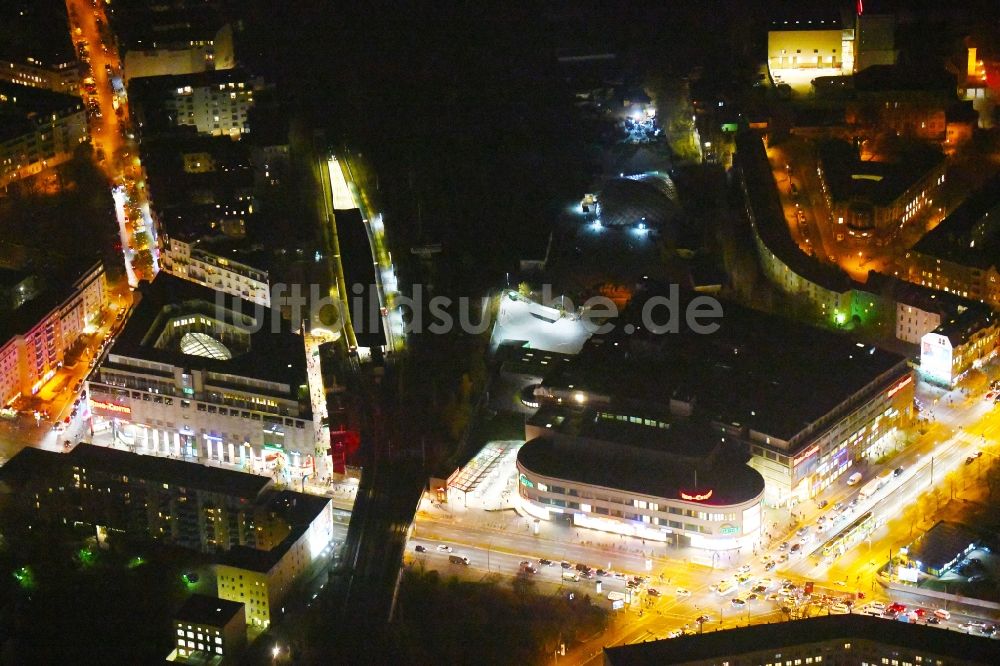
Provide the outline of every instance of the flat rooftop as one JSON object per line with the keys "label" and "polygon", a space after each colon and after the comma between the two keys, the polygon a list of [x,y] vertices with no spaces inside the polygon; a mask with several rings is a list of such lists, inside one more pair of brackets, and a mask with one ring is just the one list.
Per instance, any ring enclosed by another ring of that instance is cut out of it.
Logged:
{"label": "flat rooftop", "polygon": [[[835,640],[862,641],[923,653],[926,664],[931,655],[944,658],[946,663],[995,665],[1000,662],[1000,642],[989,638],[858,614],[823,616],[800,620],[751,626],[609,648],[604,649],[605,666],[654,666],[730,658],[742,655],[752,655]],[[836,663],[861,663],[846,658],[844,651],[835,650],[843,660]]]}
{"label": "flat rooftop", "polygon": [[[307,384],[303,338],[290,330],[289,324],[275,311],[168,274],[161,271],[151,283],[141,283],[138,292],[141,297],[126,325],[112,346],[109,358],[116,355],[174,365],[179,367],[285,384],[291,387],[287,399],[297,400],[298,386]],[[173,319],[187,314],[200,315],[232,324],[240,314],[258,319],[260,329],[250,334],[248,348],[229,359],[216,359],[185,354],[170,348],[159,348],[153,344]],[[116,362],[108,360],[104,363],[115,368]]]}
{"label": "flat rooftop", "polygon": [[48,67],[76,61],[76,54],[70,38],[66,3],[61,0],[6,0],[0,4],[0,60],[5,60]]}
{"label": "flat rooftop", "polygon": [[917,561],[930,568],[939,570],[945,565],[953,561],[971,545],[977,545],[981,543],[982,539],[980,534],[962,524],[948,521],[939,521],[926,532],[920,536],[907,547],[907,556],[910,560]]}
{"label": "flat rooftop", "polygon": [[212,40],[217,32],[226,22],[219,9],[219,3],[189,0],[175,0],[169,3],[151,3],[146,0],[116,0],[108,6],[108,13],[115,32],[124,51],[187,46],[190,41]]}
{"label": "flat rooftop", "polygon": [[763,477],[754,469],[742,463],[722,463],[708,468],[691,466],[676,462],[661,466],[650,465],[648,460],[627,456],[608,457],[595,454],[591,448],[582,445],[561,447],[550,438],[536,438],[525,443],[518,451],[517,460],[523,467],[535,473],[556,479],[563,479],[616,490],[667,499],[681,499],[681,492],[700,494],[711,492],[710,496],[698,505],[726,506],[750,501],[764,493],[765,483]]}
{"label": "flat rooftop", "polygon": [[984,269],[996,265],[1000,252],[1000,174],[990,179],[968,197],[931,231],[911,249],[919,253],[965,265]]}
{"label": "flat rooftop", "polygon": [[80,257],[70,263],[50,262],[5,273],[9,279],[15,280],[18,275],[25,277],[32,275],[38,276],[39,290],[38,294],[15,310],[4,314],[0,319],[0,346],[16,335],[26,333],[39,323],[41,319],[72,296],[76,287],[75,282],[96,268],[99,262],[94,258],[89,261],[84,257]]}
{"label": "flat rooftop", "polygon": [[953,348],[963,344],[969,340],[977,333],[995,324],[996,320],[995,314],[991,311],[976,308],[963,311],[944,320],[934,332],[948,338]]}
{"label": "flat rooftop", "polygon": [[[707,419],[748,428],[787,441],[877,380],[885,385],[909,372],[904,357],[826,330],[815,328],[777,316],[755,311],[730,303],[722,303],[724,315],[714,321],[720,328],[712,334],[697,334],[681,322],[679,333],[651,334],[642,327],[641,310],[648,299],[659,294],[652,288],[637,294],[609,334],[593,336],[575,360],[562,366],[546,377],[542,385],[571,391],[571,386],[605,395],[623,403],[667,406],[671,398],[694,401],[696,413]],[[637,327],[632,335],[625,332],[626,321]],[[680,297],[681,315],[690,295]]]}
{"label": "flat rooftop", "polygon": [[914,151],[906,161],[891,161],[860,160],[856,150],[845,141],[831,140],[819,145],[819,155],[827,185],[833,201],[851,201],[862,200],[880,206],[888,205],[895,201],[930,171],[945,160],[942,153],[932,150]]}
{"label": "flat rooftop", "polygon": [[271,485],[271,478],[155,456],[140,455],[111,448],[82,443],[67,453],[56,452],[28,447],[23,449],[0,469],[0,480],[21,481],[31,478],[52,476],[54,470],[73,466],[118,476],[122,475],[155,483],[166,483],[176,486],[226,494],[254,501]]}
{"label": "flat rooftop", "polygon": [[0,143],[35,131],[38,127],[47,123],[52,113],[60,116],[70,113],[83,111],[83,103],[79,97],[51,91],[45,89],[19,85],[5,81],[0,81]]}
{"label": "flat rooftop", "polygon": [[181,622],[222,628],[243,610],[244,606],[243,602],[237,602],[200,594],[192,594],[174,615],[174,620]]}

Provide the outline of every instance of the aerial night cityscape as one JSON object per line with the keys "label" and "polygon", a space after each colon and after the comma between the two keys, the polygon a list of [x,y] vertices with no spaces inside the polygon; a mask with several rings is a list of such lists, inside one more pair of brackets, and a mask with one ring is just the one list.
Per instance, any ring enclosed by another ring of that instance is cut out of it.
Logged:
{"label": "aerial night cityscape", "polygon": [[1000,666],[1000,4],[995,0],[716,0],[379,3],[298,0],[3,0],[0,4],[0,664],[355,664],[811,666]]}

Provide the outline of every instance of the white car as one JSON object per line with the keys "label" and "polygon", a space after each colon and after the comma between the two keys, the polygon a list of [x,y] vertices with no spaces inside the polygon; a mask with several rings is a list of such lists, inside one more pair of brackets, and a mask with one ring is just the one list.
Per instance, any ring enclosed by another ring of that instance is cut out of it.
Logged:
{"label": "white car", "polygon": [[440,544],[437,546],[437,550],[443,552],[447,552],[449,553],[453,551],[453,549],[451,546],[444,544]]}
{"label": "white car", "polygon": [[741,574],[749,572],[751,568],[750,564],[744,564],[738,568],[737,572]]}
{"label": "white car", "polygon": [[844,602],[838,602],[840,603],[833,604],[830,608],[830,612],[834,614],[846,614],[850,613],[850,609]]}
{"label": "white car", "polygon": [[687,597],[691,596],[691,592],[688,590],[684,588],[677,588],[675,592],[677,596],[682,597]]}

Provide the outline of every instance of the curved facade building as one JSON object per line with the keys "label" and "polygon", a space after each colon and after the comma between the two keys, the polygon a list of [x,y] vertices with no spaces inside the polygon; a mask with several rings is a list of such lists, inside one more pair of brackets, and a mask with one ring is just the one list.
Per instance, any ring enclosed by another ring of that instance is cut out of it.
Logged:
{"label": "curved facade building", "polygon": [[646,456],[630,456],[600,447],[572,445],[555,439],[542,437],[530,440],[519,449],[517,459],[519,505],[525,513],[543,520],[563,520],[574,525],[664,542],[677,546],[724,550],[753,544],[759,539],[765,483],[759,472],[742,463],[717,463],[711,466],[695,466],[676,459],[651,460]]}

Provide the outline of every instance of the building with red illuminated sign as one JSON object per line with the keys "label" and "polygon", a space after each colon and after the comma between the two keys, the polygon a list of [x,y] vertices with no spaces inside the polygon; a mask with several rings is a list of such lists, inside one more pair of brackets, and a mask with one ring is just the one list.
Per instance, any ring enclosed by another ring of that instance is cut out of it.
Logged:
{"label": "building with red illuminated sign", "polygon": [[574,525],[685,546],[719,550],[755,545],[760,535],[762,501],[765,487],[763,476],[748,465],[742,448],[727,445],[724,437],[704,425],[647,413],[631,420],[611,410],[573,409],[560,406],[544,406],[526,422],[526,442],[517,453],[519,504],[523,511],[544,520],[564,520]]}
{"label": "building with red illuminated sign", "polygon": [[689,430],[705,432],[683,437],[685,450],[694,442],[719,438],[748,456],[750,465],[762,475],[766,484],[765,502],[774,506],[813,497],[862,459],[894,446],[900,427],[912,422],[914,381],[905,357],[831,332],[725,302],[717,332],[703,336],[682,326],[678,333],[655,335],[638,328],[643,301],[656,293],[638,294],[624,317],[638,327],[629,335],[621,324],[608,334],[593,336],[578,356],[554,369],[532,393],[540,406],[575,405],[613,414],[629,423],[646,423],[649,413],[661,413],[660,420],[675,429],[687,421]]}

